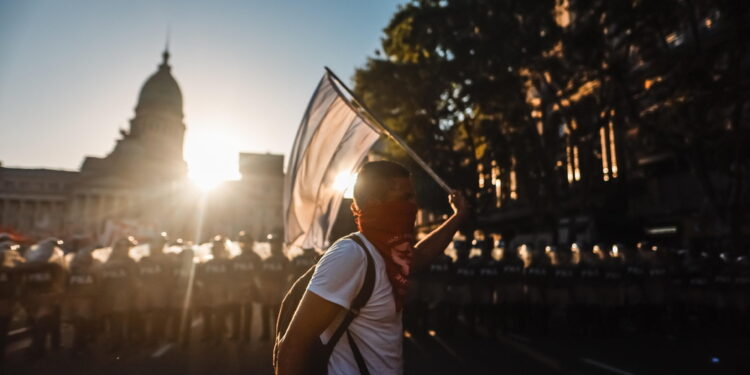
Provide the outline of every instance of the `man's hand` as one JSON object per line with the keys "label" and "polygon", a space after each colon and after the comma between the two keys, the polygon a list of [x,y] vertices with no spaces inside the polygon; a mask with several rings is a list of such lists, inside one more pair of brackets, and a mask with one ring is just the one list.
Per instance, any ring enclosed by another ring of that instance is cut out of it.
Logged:
{"label": "man's hand", "polygon": [[461,193],[456,190],[452,190],[448,197],[448,199],[455,216],[457,216],[460,221],[463,221],[470,216],[471,207],[466,198]]}
{"label": "man's hand", "polygon": [[471,208],[468,202],[462,194],[454,189],[448,196],[449,202],[454,212],[455,213],[436,229],[415,245],[413,264],[414,269],[418,269],[430,263],[436,256],[444,251],[453,238],[461,223],[469,217],[471,212]]}

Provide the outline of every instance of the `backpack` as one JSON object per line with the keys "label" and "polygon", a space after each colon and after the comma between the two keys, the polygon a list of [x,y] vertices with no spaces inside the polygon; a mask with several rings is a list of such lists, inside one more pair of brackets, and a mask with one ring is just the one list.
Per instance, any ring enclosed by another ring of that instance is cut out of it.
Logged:
{"label": "backpack", "polygon": [[[370,375],[361,354],[348,331],[348,326],[359,313],[360,309],[367,303],[373,291],[375,278],[374,262],[370,253],[357,234],[350,234],[338,241],[352,240],[364,251],[367,261],[365,279],[359,292],[355,297],[343,320],[334,332],[329,341],[325,345],[317,338],[310,356],[311,360],[308,366],[310,374],[322,375],[327,373],[328,360],[335,346],[342,335],[346,332],[350,346],[362,375]],[[281,304],[277,318],[275,342],[273,352],[273,359],[274,369],[278,368],[279,359],[278,354],[280,341],[286,333],[292,318],[313,275],[316,265],[314,265],[296,280],[286,294]]]}

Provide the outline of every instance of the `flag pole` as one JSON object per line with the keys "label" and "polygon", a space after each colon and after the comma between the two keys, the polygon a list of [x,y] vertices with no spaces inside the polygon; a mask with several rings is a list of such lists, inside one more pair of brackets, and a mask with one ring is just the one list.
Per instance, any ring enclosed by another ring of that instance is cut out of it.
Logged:
{"label": "flag pole", "polygon": [[369,125],[388,137],[398,145],[443,189],[450,194],[452,190],[449,185],[439,176],[433,170],[403,139],[396,134],[392,132],[386,127],[365,107],[363,103],[338,77],[330,68],[325,67],[326,73],[335,81],[333,87],[338,91],[338,86],[342,87],[350,97],[349,99],[341,95],[345,100]]}

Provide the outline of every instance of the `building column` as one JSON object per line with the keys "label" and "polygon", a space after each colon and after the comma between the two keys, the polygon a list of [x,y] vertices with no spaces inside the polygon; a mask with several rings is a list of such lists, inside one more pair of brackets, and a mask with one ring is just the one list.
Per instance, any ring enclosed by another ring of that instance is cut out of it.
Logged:
{"label": "building column", "polygon": [[7,219],[9,208],[10,200],[8,199],[2,199],[2,211],[0,214],[0,226],[7,226]]}
{"label": "building column", "polygon": [[33,207],[32,208],[32,213],[31,228],[32,230],[36,230],[38,226],[39,219],[41,208],[40,210],[41,201],[39,200],[32,200],[31,202]]}

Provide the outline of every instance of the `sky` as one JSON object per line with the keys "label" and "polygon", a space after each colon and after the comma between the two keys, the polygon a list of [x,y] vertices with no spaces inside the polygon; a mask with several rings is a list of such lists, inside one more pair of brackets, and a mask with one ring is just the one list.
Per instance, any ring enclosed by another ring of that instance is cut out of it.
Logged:
{"label": "sky", "polygon": [[225,178],[236,178],[237,152],[289,153],[297,127],[315,87],[327,65],[348,84],[356,67],[361,67],[380,45],[382,31],[403,0],[263,0],[226,1],[84,0],[0,0],[0,160],[5,167],[37,167],[77,170],[86,155],[103,157],[112,150],[121,128],[127,130],[142,83],[157,69],[169,33],[172,72],[183,92],[186,132],[185,157],[189,165],[197,166],[203,156],[211,156],[212,163],[220,164]]}

